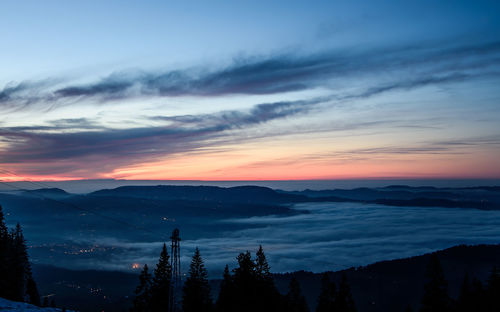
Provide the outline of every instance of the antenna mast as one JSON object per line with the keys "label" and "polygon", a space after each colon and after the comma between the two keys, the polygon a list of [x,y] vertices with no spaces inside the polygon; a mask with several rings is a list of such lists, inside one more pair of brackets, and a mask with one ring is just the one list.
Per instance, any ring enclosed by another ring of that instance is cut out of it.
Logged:
{"label": "antenna mast", "polygon": [[172,276],[170,290],[170,297],[169,312],[177,312],[177,297],[180,290],[181,284],[181,274],[180,251],[180,243],[181,239],[179,235],[179,229],[175,228],[172,233],[171,240],[171,258]]}

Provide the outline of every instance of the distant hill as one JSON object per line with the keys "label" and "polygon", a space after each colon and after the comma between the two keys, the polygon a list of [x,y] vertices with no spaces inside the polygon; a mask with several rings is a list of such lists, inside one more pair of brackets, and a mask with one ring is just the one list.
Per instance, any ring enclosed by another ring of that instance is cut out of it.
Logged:
{"label": "distant hill", "polygon": [[[37,232],[37,239],[50,232],[56,227],[61,233],[79,231],[98,230],[104,233],[124,226],[115,222],[104,222],[100,216],[108,216],[159,232],[171,231],[174,226],[182,226],[186,239],[213,235],[214,231],[232,230],[242,228],[240,224],[222,224],[208,221],[254,216],[275,215],[288,215],[308,212],[290,209],[293,200],[303,201],[305,197],[278,193],[268,188],[252,187],[223,188],[213,187],[181,187],[159,186],[157,187],[126,187],[110,190],[104,190],[84,195],[70,194],[58,189],[48,189],[11,193],[0,193],[0,202],[12,223],[20,222],[44,229]],[[126,237],[137,239],[137,235],[150,236],[150,232],[124,232]],[[39,222],[40,218],[48,218],[51,224],[48,228]]]}
{"label": "distant hill", "polygon": [[[183,202],[189,202],[188,206],[197,206],[201,207],[219,205],[241,205],[275,207],[307,202],[356,202],[372,204],[407,207],[432,207],[465,208],[488,210],[500,210],[500,187],[437,188],[433,187],[413,187],[402,185],[395,185],[379,188],[368,188],[317,190],[289,191],[275,190],[266,187],[252,186],[241,186],[228,188],[212,186],[192,186],[158,185],[156,186],[124,186],[113,189],[105,189],[93,192],[86,195],[74,195],[57,188],[49,188],[26,191],[16,194],[25,197],[34,197],[61,200],[78,204],[82,202],[88,203],[93,201],[92,206],[106,198],[120,200],[130,198],[141,199],[149,201],[168,201],[177,205]],[[257,215],[261,215],[257,207]]]}
{"label": "distant hill", "polygon": [[156,186],[126,186],[98,191],[88,194],[92,196],[113,196],[168,200],[228,203],[276,205],[309,202],[357,202],[395,206],[466,208],[489,210],[495,210],[500,209],[500,194],[495,187],[453,188],[418,187],[412,187],[401,185],[397,185],[380,188],[359,188],[347,190],[341,189],[315,191],[311,190],[297,191],[288,191],[274,190],[265,187],[249,186],[243,186],[226,188],[211,186],[179,186],[160,185]]}
{"label": "distant hill", "polygon": [[62,198],[72,195],[61,189],[57,188],[41,188],[43,189],[28,190],[23,192],[22,194],[26,196],[40,196],[52,198]]}
{"label": "distant hill", "polygon": [[496,210],[500,209],[500,203],[495,202],[483,201],[464,201],[447,199],[435,198],[416,198],[407,200],[395,199],[378,199],[370,202],[378,204],[391,206],[410,207],[433,207],[456,208],[471,208],[483,210]]}
{"label": "distant hill", "polygon": [[405,207],[435,207],[458,208],[469,208],[487,210],[496,210],[500,209],[500,187],[480,187],[458,188],[415,187],[399,185],[395,185],[379,188],[366,188],[344,189],[322,190],[284,191],[278,190],[279,193],[307,196],[311,201],[328,201],[335,202],[346,201]]}
{"label": "distant hill", "polygon": [[136,197],[152,199],[171,200],[205,201],[212,202],[240,203],[257,204],[268,204],[266,205],[304,202],[308,201],[308,196],[282,193],[277,192],[269,188],[254,186],[242,186],[226,188],[211,186],[183,186],[160,185],[156,186],[124,186],[113,189],[105,189],[88,194],[94,196],[113,196]]}

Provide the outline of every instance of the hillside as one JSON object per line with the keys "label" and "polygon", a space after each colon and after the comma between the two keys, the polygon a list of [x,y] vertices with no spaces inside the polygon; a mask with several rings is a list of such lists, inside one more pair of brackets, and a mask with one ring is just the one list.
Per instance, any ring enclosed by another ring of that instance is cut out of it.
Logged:
{"label": "hillside", "polygon": [[[346,273],[358,310],[364,312],[380,312],[403,311],[409,303],[416,311],[418,307],[424,290],[426,267],[432,254],[426,254],[419,256],[389,261],[384,261],[357,268],[352,268],[347,270],[328,273],[338,286],[342,273]],[[488,245],[466,246],[462,245],[436,252],[442,264],[447,281],[450,296],[456,299],[466,271],[471,278],[475,277],[484,282],[493,266],[500,264],[500,245]],[[290,280],[294,275],[299,281],[310,307],[315,308],[320,285],[321,274],[300,271],[286,274],[275,274],[275,281],[281,292],[286,292]]]}
{"label": "hillside", "polygon": [[[383,261],[362,267],[328,273],[332,279],[338,284],[342,273],[346,273],[358,310],[362,312],[401,312],[409,302],[415,310],[418,306],[422,296],[425,282],[424,273],[431,254],[426,254],[419,256],[389,261]],[[74,308],[83,311],[94,311],[96,307],[110,311],[122,311],[130,302],[138,279],[137,275],[128,273],[87,270],[83,271],[68,270],[49,266],[40,266],[34,265],[34,273],[42,293],[54,293],[59,304]],[[449,287],[449,292],[452,297],[456,297],[465,273],[484,281],[495,264],[500,264],[500,245],[478,245],[476,246],[458,246],[436,252],[442,264]],[[279,274],[274,274],[275,282],[280,292],[286,293],[290,279],[295,276],[300,283],[303,293],[313,311],[319,292],[321,274],[309,272],[300,271],[291,273]],[[218,294],[220,280],[211,280],[212,294],[215,299]]]}
{"label": "hillside", "polygon": [[183,200],[194,201],[217,202],[233,203],[264,204],[268,205],[275,204],[292,203],[308,201],[308,197],[303,195],[280,193],[266,187],[250,186],[242,186],[225,188],[213,186],[184,186],[162,185],[156,186],[124,186],[113,189],[105,189],[88,194],[94,196],[109,196],[132,197],[167,200]]}

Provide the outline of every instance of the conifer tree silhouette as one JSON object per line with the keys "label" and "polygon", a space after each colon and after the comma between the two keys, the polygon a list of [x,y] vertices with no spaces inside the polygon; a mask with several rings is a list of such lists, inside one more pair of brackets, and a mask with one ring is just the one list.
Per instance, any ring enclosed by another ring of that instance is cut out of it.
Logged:
{"label": "conifer tree silhouette", "polygon": [[339,285],[339,290],[338,290],[334,305],[336,309],[340,312],[357,312],[355,305],[350,289],[345,272],[342,273],[341,281]]}
{"label": "conifer tree silhouette", "polygon": [[27,282],[27,294],[29,298],[29,303],[34,304],[32,305],[40,306],[41,302],[40,301],[40,296],[35,280],[32,278],[34,277],[30,277]]}
{"label": "conifer tree silhouette", "polygon": [[477,312],[487,311],[487,298],[483,285],[479,279],[475,278],[473,278],[471,284],[471,302],[473,302],[474,308]]}
{"label": "conifer tree silhouette", "polygon": [[150,311],[151,297],[152,276],[149,272],[147,264],[145,264],[140,274],[139,279],[139,284],[135,290],[135,297],[133,302],[133,306],[131,310],[133,312],[145,312]]}
{"label": "conifer tree silhouette", "polygon": [[270,271],[270,267],[268,263],[262,247],[262,245],[260,245],[258,250],[256,254],[255,267],[255,271],[257,275],[258,276],[263,280],[272,280],[272,277]]}
{"label": "conifer tree silhouette", "polygon": [[5,224],[2,208],[0,205],[0,296],[10,300],[26,302],[36,305],[40,305],[40,299],[36,284],[33,279],[26,243],[20,224],[18,223],[15,229],[9,232]]}
{"label": "conifer tree silhouette", "polygon": [[5,223],[3,211],[0,205],[0,297],[7,298],[9,285],[8,286],[9,278],[8,262],[9,260],[8,253],[10,245],[10,238],[8,230]]}
{"label": "conifer tree silhouette", "polygon": [[321,284],[321,288],[317,303],[316,312],[330,312],[335,311],[335,305],[336,290],[335,283],[331,282],[329,277],[326,272],[322,274]]}
{"label": "conifer tree silhouette", "polygon": [[487,289],[486,294],[487,300],[487,304],[489,311],[500,311],[500,273],[496,266],[494,266],[491,272],[487,282]]}
{"label": "conifer tree silhouette", "polygon": [[170,292],[170,288],[172,275],[172,270],[167,249],[166,244],[163,244],[162,252],[161,252],[158,264],[156,266],[154,273],[153,281],[151,289],[151,311],[155,312],[158,311],[168,311],[169,307]]}
{"label": "conifer tree silhouette", "polygon": [[308,312],[309,310],[305,297],[302,295],[300,285],[296,278],[294,276],[290,282],[289,286],[289,290],[285,297],[286,307],[285,311],[292,312]]}
{"label": "conifer tree silhouette", "polygon": [[247,252],[239,254],[237,258],[238,263],[238,267],[233,270],[233,281],[235,301],[238,302],[237,311],[246,312],[254,312],[257,298],[257,291],[256,287],[257,283],[255,271],[255,264],[252,260],[251,254],[248,250]]}
{"label": "conifer tree silhouette", "polygon": [[224,270],[223,277],[220,287],[219,295],[216,304],[216,310],[219,312],[229,312],[233,311],[236,307],[233,282],[232,277],[230,273],[228,265],[226,265]]}
{"label": "conifer tree silhouette", "polygon": [[14,292],[12,299],[16,301],[24,301],[29,302],[30,300],[26,297],[28,280],[31,279],[31,269],[28,257],[26,244],[25,241],[20,224],[17,222],[15,230],[11,234],[11,260],[9,266],[14,277],[11,286]]}
{"label": "conifer tree silhouette", "polygon": [[261,244],[256,254],[255,262],[256,290],[256,295],[262,302],[266,303],[259,308],[262,311],[276,311],[280,308],[281,296],[275,286],[274,281],[270,272],[270,267],[262,247]]}
{"label": "conifer tree silhouette", "polygon": [[436,254],[432,254],[427,268],[426,275],[428,281],[425,286],[425,291],[422,299],[420,312],[444,312],[449,311],[450,305],[450,299],[448,295],[447,284],[440,262]]}
{"label": "conifer tree silhouette", "polygon": [[473,301],[473,297],[472,286],[469,277],[468,273],[465,274],[465,275],[461,286],[459,295],[457,300],[456,309],[457,312],[461,312],[470,311],[474,309],[475,304]]}
{"label": "conifer tree silhouette", "polygon": [[413,312],[413,307],[412,309],[411,305],[408,304],[405,309],[405,312]]}
{"label": "conifer tree silhouette", "polygon": [[237,258],[238,265],[233,271],[233,276],[230,275],[227,265],[224,274],[224,280],[221,286],[219,297],[217,301],[217,307],[218,311],[232,311],[247,312],[260,311],[264,312],[271,311],[275,312],[280,310],[282,298],[274,284],[274,281],[270,272],[270,268],[262,248],[260,246],[254,261],[250,252],[240,253]]}
{"label": "conifer tree silhouette", "polygon": [[208,312],[212,310],[212,302],[210,294],[210,289],[208,281],[208,274],[198,248],[197,247],[192,258],[189,271],[189,275],[183,287],[183,297],[182,306],[184,312]]}

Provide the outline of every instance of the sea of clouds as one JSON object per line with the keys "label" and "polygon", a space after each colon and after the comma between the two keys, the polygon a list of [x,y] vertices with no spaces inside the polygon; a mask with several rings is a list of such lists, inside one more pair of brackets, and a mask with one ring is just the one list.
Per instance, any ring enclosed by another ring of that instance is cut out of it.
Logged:
{"label": "sea of clouds", "polygon": [[[307,213],[285,216],[268,216],[212,221],[222,224],[235,224],[240,226],[238,230],[216,232],[209,237],[203,237],[181,241],[181,247],[183,272],[187,269],[190,258],[195,248],[199,248],[211,276],[216,277],[220,275],[225,265],[235,268],[238,253],[248,250],[253,253],[262,245],[274,272],[283,272],[301,270],[320,272],[370,264],[377,261],[413,256],[461,244],[492,244],[500,242],[500,211],[486,211],[471,209],[407,207],[398,207],[353,203],[307,203],[295,205],[293,209],[310,211]],[[124,240],[118,236],[101,238],[90,242],[82,240],[80,244],[96,244],[112,247],[108,251],[61,264],[77,268],[94,268],[130,271],[132,263],[147,263],[152,265],[156,262],[163,242],[151,242]]]}

